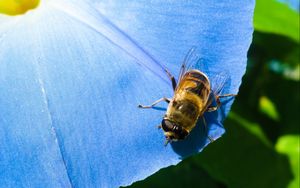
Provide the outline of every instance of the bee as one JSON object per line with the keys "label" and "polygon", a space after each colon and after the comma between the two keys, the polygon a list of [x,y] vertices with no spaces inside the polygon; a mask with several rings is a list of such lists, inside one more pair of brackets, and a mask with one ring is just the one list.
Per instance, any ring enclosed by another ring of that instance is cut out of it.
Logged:
{"label": "bee", "polygon": [[[164,101],[169,103],[165,114],[160,125],[157,127],[163,130],[166,140],[165,145],[173,141],[183,140],[186,138],[196,125],[197,121],[201,118],[203,119],[205,130],[207,130],[206,122],[204,116],[203,116],[205,112],[210,112],[218,110],[221,105],[220,98],[227,97],[233,97],[237,94],[228,94],[218,95],[224,86],[226,79],[220,80],[216,84],[215,89],[212,89],[210,81],[207,75],[201,71],[197,69],[193,69],[188,66],[187,68],[187,63],[191,63],[190,62],[194,54],[195,49],[191,48],[185,57],[181,67],[179,76],[178,81],[178,85],[173,75],[166,69],[164,69],[166,73],[171,81],[174,93],[173,99],[171,99],[164,97],[147,106],[142,105],[138,105],[139,108],[152,108],[160,102]],[[214,100],[216,101],[216,106],[211,106]],[[211,142],[214,140],[207,135]]]}

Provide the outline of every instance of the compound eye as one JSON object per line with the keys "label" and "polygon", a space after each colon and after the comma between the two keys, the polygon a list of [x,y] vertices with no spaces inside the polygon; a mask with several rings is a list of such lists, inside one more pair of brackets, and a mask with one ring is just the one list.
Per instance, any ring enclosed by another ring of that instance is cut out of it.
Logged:
{"label": "compound eye", "polygon": [[172,122],[166,119],[163,119],[161,125],[162,125],[162,129],[166,132],[168,132],[172,131],[174,126]]}
{"label": "compound eye", "polygon": [[174,131],[177,135],[179,139],[184,139],[188,134],[188,132],[180,126],[174,126]]}

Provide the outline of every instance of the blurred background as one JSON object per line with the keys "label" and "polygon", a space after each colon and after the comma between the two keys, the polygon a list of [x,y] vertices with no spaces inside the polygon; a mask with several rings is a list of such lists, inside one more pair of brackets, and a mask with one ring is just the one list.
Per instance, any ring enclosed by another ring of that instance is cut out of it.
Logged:
{"label": "blurred background", "polygon": [[151,187],[176,188],[186,187],[225,188],[299,188],[299,149],[300,127],[300,93],[299,76],[300,72],[299,21],[299,0],[257,0],[255,9],[253,41],[248,53],[248,60],[247,71],[243,79],[239,94],[234,103],[230,114],[224,123],[227,132],[223,137],[210,145],[200,153],[184,160],[180,164],[162,170],[142,181],[135,183],[127,188]]}

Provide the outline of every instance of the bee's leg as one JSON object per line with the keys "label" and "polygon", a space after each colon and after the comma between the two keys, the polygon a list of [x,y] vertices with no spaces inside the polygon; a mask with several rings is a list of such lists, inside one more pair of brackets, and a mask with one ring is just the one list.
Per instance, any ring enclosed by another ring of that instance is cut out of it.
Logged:
{"label": "bee's leg", "polygon": [[207,136],[211,143],[215,140],[208,135],[208,130],[206,121],[204,115],[202,118],[204,124],[205,130],[205,131],[207,134]]}
{"label": "bee's leg", "polygon": [[218,109],[221,105],[221,103],[220,98],[229,97],[234,97],[238,95],[236,94],[226,94],[222,95],[216,96],[216,100],[217,106],[211,107],[210,106],[207,110],[207,112],[210,112],[218,110]]}
{"label": "bee's leg", "polygon": [[216,98],[216,100],[217,106],[215,106],[207,108],[206,112],[207,111],[208,112],[212,112],[218,110],[218,109],[221,105],[221,103],[219,99],[220,98]]}
{"label": "bee's leg", "polygon": [[140,105],[137,106],[140,108],[151,108],[155,106],[157,104],[162,101],[164,101],[168,103],[170,102],[170,99],[169,99],[165,97],[162,98],[154,102],[150,105],[149,106],[145,106],[140,104]]}
{"label": "bee's leg", "polygon": [[234,97],[238,95],[236,94],[223,94],[225,95],[220,95],[216,97],[218,98],[230,97]]}
{"label": "bee's leg", "polygon": [[172,83],[173,90],[175,91],[175,90],[177,86],[177,84],[174,76],[166,69],[165,70],[167,74],[167,75],[171,81]]}
{"label": "bee's leg", "polygon": [[166,139],[164,144],[165,148],[169,143],[172,143],[172,140],[168,139]]}

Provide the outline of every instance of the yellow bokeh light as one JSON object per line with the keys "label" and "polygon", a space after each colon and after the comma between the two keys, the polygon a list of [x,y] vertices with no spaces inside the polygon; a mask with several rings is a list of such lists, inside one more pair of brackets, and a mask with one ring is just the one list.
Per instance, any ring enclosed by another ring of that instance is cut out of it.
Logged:
{"label": "yellow bokeh light", "polygon": [[39,4],[40,1],[38,0],[0,0],[0,12],[1,14],[12,15],[18,15],[26,13],[29,10],[36,8]]}

